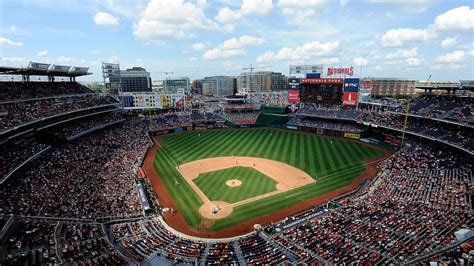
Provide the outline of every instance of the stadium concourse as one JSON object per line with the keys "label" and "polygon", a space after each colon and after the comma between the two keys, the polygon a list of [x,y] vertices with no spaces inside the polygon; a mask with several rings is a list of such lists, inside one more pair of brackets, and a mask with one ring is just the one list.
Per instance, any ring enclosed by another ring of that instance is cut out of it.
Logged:
{"label": "stadium concourse", "polygon": [[[149,133],[207,123],[215,125],[222,117],[208,112],[173,112],[155,115],[150,119],[122,114],[116,98],[95,93],[76,82],[1,82],[0,87],[0,133],[2,137],[0,205],[1,214],[0,261],[2,265],[56,264],[63,263],[86,264],[155,264],[166,263],[249,264],[308,263],[361,264],[420,263],[437,262],[463,264],[474,264],[472,234],[474,197],[472,165],[473,139],[473,99],[450,96],[427,96],[412,100],[407,132],[409,144],[378,164],[378,175],[350,193],[333,199],[327,204],[315,206],[299,214],[231,239],[211,240],[187,236],[169,227],[163,220],[159,199],[147,178],[142,175],[139,168],[148,149],[153,145]],[[357,110],[334,107],[310,106],[300,109],[287,126],[307,129],[360,132],[383,129],[386,137],[398,136],[403,124],[403,105],[375,110],[368,107]],[[150,206],[144,205],[139,194],[147,197]],[[459,232],[468,232],[462,238]]]}

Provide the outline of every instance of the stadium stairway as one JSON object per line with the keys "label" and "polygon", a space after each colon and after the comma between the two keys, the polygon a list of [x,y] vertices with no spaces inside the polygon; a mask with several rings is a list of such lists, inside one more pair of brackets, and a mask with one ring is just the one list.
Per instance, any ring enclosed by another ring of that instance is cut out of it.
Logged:
{"label": "stadium stairway", "polygon": [[208,244],[206,244],[206,246],[200,259],[200,261],[199,265],[204,266],[206,265],[207,257],[209,255],[210,245]]}
{"label": "stadium stairway", "polygon": [[292,252],[276,241],[273,240],[265,234],[263,233],[259,233],[260,236],[268,242],[272,244],[273,247],[279,250],[284,254],[285,254],[288,259],[289,257],[290,262],[295,264],[298,262],[299,258],[299,256]]}
{"label": "stadium stairway", "polygon": [[236,254],[238,259],[239,265],[245,265],[246,263],[246,261],[242,254],[242,252],[239,245],[237,241],[233,243],[233,246],[235,253]]}

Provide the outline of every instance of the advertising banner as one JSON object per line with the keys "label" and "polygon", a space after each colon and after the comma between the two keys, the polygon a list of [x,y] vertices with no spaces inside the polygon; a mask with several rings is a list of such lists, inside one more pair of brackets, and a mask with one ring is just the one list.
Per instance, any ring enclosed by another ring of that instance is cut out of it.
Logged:
{"label": "advertising banner", "polygon": [[300,83],[303,84],[342,84],[344,81],[344,79],[340,78],[302,78]]}
{"label": "advertising banner", "polygon": [[306,76],[306,78],[320,78],[321,74],[319,73],[307,73]]}
{"label": "advertising banner", "polygon": [[345,79],[344,80],[344,92],[358,92],[359,86],[359,79],[357,78],[347,78]]}
{"label": "advertising banner", "polygon": [[289,78],[288,81],[288,85],[287,89],[290,90],[300,90],[300,79],[298,78]]}
{"label": "advertising banner", "polygon": [[360,134],[345,132],[344,135],[345,138],[358,139],[360,139]]}
{"label": "advertising banner", "polygon": [[288,90],[288,102],[295,103],[301,102],[300,101],[300,96],[299,98],[300,91],[298,90]]}
{"label": "advertising banner", "polygon": [[352,106],[356,106],[357,104],[358,97],[358,93],[356,92],[344,92],[343,95],[343,105]]}

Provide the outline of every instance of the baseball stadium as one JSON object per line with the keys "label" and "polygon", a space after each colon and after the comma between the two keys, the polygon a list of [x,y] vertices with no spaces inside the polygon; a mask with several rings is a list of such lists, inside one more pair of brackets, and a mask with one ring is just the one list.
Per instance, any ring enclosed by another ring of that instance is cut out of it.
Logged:
{"label": "baseball stadium", "polygon": [[0,265],[137,265],[142,266],[185,265],[474,265],[474,67],[472,43],[474,10],[467,1],[298,1],[276,0],[206,1],[198,0],[64,1],[0,1],[0,215]]}

